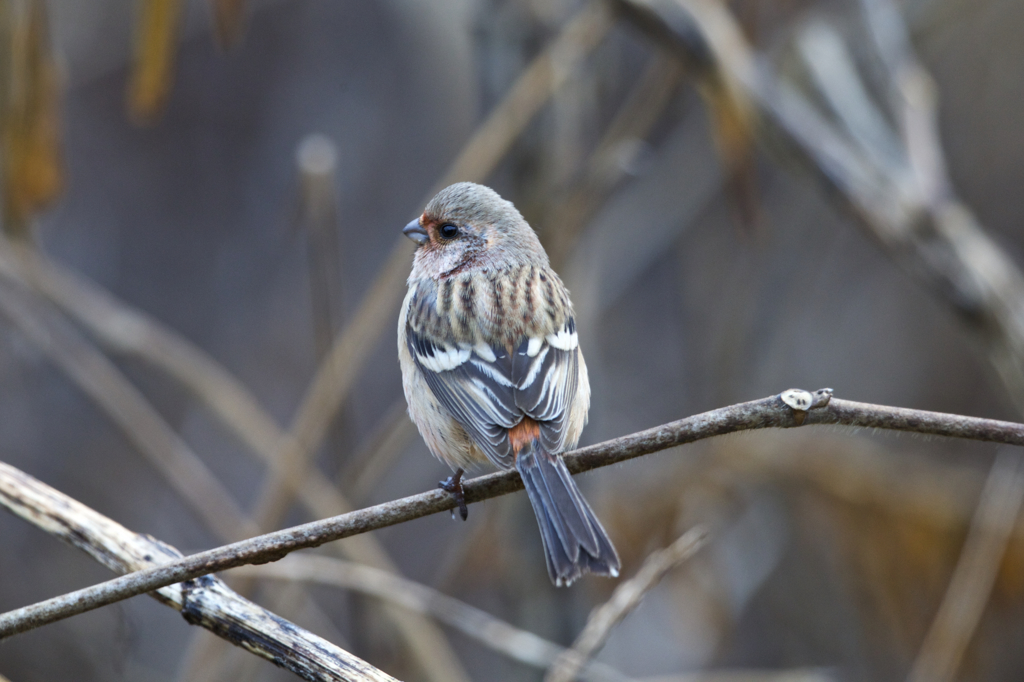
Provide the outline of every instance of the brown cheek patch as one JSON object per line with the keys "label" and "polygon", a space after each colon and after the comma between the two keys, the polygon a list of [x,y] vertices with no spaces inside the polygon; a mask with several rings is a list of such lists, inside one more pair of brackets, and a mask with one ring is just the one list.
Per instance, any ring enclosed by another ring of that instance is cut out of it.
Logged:
{"label": "brown cheek patch", "polygon": [[529,417],[524,417],[520,423],[510,429],[508,433],[509,441],[514,453],[517,454],[534,440],[539,440],[540,433],[539,426],[534,420]]}
{"label": "brown cheek patch", "polygon": [[428,248],[436,248],[438,245],[438,220],[429,218],[425,212],[420,219],[420,224],[426,231],[429,237],[428,242],[424,246]]}

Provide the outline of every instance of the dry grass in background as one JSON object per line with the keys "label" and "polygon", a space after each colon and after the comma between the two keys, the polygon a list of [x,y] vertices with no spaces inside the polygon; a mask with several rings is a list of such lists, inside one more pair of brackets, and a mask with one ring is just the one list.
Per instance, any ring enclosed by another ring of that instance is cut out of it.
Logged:
{"label": "dry grass in background", "polygon": [[[398,232],[436,187],[464,178],[490,183],[525,211],[572,290],[595,393],[586,444],[792,386],[833,386],[845,398],[1019,421],[1024,398],[1024,285],[1019,270],[1024,150],[1016,115],[1024,98],[1019,2],[946,0],[754,3],[713,1],[353,3],[141,1],[135,5],[18,0],[0,6],[0,100],[5,242],[0,255],[0,458],[108,517],[188,552],[423,490],[447,473],[428,455],[404,415],[392,334],[412,250]],[[1001,679],[1019,675],[1022,571],[1016,455],[977,444],[806,430],[793,434],[732,436],[584,477],[631,578],[694,525],[714,529],[701,553],[673,571],[614,629],[587,675],[639,678],[818,679]],[[324,546],[294,578],[257,571],[223,575],[234,589],[402,680],[536,679],[584,630],[590,610],[610,598],[616,583],[591,579],[568,591],[550,588],[525,500],[512,496],[475,506],[466,525],[435,516]],[[0,642],[0,673],[11,679],[291,679],[288,674],[191,627],[147,600],[134,600]],[[25,523],[0,516],[0,611],[104,580],[109,574]],[[430,608],[378,601],[368,583],[408,580],[426,602],[481,613],[539,647],[538,658],[464,634]]]}

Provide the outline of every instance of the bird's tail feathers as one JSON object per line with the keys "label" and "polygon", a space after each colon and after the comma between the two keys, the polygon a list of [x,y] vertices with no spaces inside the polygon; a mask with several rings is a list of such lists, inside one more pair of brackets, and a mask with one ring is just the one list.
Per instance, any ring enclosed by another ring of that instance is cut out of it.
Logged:
{"label": "bird's tail feathers", "polygon": [[515,465],[522,478],[540,528],[549,574],[553,582],[559,586],[567,586],[586,573],[618,577],[620,567],[619,558],[606,532],[581,494],[561,458],[546,452],[535,438],[532,442],[517,454]]}

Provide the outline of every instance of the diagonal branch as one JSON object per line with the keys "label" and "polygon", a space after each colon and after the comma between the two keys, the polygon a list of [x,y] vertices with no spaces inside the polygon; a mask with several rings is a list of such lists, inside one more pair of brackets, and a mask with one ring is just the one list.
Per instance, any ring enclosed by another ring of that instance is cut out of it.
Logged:
{"label": "diagonal branch", "polygon": [[[237,569],[241,574],[251,574],[260,578],[316,583],[356,591],[400,606],[408,611],[428,615],[499,653],[524,664],[543,669],[549,668],[567,650],[558,644],[515,626],[473,606],[423,584],[371,567],[328,557],[305,554],[293,554],[279,562],[263,566],[248,566]],[[600,662],[588,661],[579,676],[592,682],[629,682],[629,677]]]}
{"label": "diagonal branch", "polygon": [[154,468],[161,473],[174,490],[221,541],[242,539],[260,530],[251,523],[231,496],[202,460],[111,361],[70,326],[66,324],[31,294],[2,282],[0,286],[0,313],[8,318],[86,394],[97,403],[122,430]]}
{"label": "diagonal branch", "polygon": [[928,632],[908,677],[909,682],[941,682],[952,681],[987,604],[1024,500],[1024,467],[1018,453],[1001,453],[994,464],[982,493],[967,539],[939,610]]}
{"label": "diagonal branch", "polygon": [[[729,433],[766,428],[790,428],[814,424],[846,425],[1024,446],[1024,424],[831,399],[831,388],[812,393],[792,388],[782,394],[722,408],[578,450],[566,455],[567,468],[574,473],[614,464],[679,445]],[[308,548],[455,508],[453,499],[442,490],[433,490],[328,519],[313,522],[202,552],[155,568],[144,570],[0,615],[0,639],[17,633],[182,581],[247,564],[274,561],[297,549]],[[523,489],[518,473],[511,471],[482,476],[464,483],[467,503],[477,502]]]}
{"label": "diagonal branch", "polygon": [[[157,600],[179,611],[189,623],[201,626],[306,679],[321,682],[394,682],[393,678],[349,653],[239,596],[216,577],[205,578],[162,588],[151,594]],[[11,512],[87,553],[104,565],[117,572],[139,571],[182,557],[176,549],[147,535],[134,532],[7,464],[0,462],[0,503]]]}
{"label": "diagonal branch", "polygon": [[584,667],[604,645],[612,629],[639,605],[645,595],[660,583],[667,573],[691,557],[707,543],[708,531],[699,526],[689,530],[668,547],[651,553],[639,570],[632,578],[619,584],[608,601],[592,611],[583,630],[578,636],[571,649],[566,650],[552,665],[544,682],[571,682],[577,678]]}

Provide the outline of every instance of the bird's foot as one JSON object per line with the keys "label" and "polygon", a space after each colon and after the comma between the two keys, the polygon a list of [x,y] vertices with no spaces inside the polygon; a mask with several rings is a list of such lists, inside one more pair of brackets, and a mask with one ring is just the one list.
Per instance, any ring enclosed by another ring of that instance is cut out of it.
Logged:
{"label": "bird's foot", "polygon": [[[452,495],[457,503],[460,515],[463,521],[467,520],[468,516],[468,509],[465,498],[462,482],[462,478],[464,474],[464,470],[460,467],[454,475],[449,477],[445,480],[438,483],[438,487],[444,490]],[[454,518],[455,511],[453,508],[452,513],[452,518]]]}

